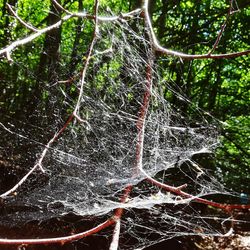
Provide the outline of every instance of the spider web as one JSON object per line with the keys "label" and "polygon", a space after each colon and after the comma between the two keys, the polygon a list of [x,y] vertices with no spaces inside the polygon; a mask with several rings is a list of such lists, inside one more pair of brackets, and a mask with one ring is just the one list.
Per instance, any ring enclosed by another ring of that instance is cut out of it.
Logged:
{"label": "spider web", "polygon": [[[92,216],[108,216],[117,208],[122,207],[127,211],[123,217],[121,239],[122,249],[142,248],[165,239],[183,235],[218,235],[225,232],[221,228],[226,217],[217,218],[217,223],[211,224],[211,217],[202,216],[197,208],[190,203],[191,199],[185,199],[169,193],[146,182],[147,177],[145,173],[161,182],[165,182],[177,187],[186,183],[188,191],[198,197],[214,194],[229,193],[204,169],[194,160],[198,154],[208,158],[218,143],[215,120],[198,108],[192,108],[198,119],[192,121],[167,99],[166,92],[193,106],[191,102],[178,91],[172,79],[162,75],[161,58],[155,58],[152,70],[153,83],[145,125],[142,164],[143,171],[135,171],[136,147],[138,139],[138,117],[146,88],[146,68],[151,56],[150,44],[140,17],[136,15],[131,21],[119,20],[109,23],[101,23],[83,88],[83,94],[77,102],[77,98],[81,85],[79,72],[75,72],[74,80],[70,83],[71,93],[61,79],[54,85],[44,82],[44,92],[49,93],[46,106],[38,99],[33,113],[29,118],[21,119],[10,114],[6,114],[1,125],[1,135],[6,146],[1,147],[1,156],[3,161],[18,164],[14,169],[7,164],[2,167],[4,173],[1,178],[1,188],[3,193],[12,187],[5,182],[11,178],[13,185],[34,166],[49,139],[60,129],[76,105],[82,121],[74,119],[56,142],[49,146],[42,163],[44,173],[38,167],[13,194],[3,201],[4,211],[1,218],[1,225],[21,225],[33,220],[42,221],[72,213],[85,217]],[[131,183],[135,188],[125,203],[120,204],[120,196],[124,188]],[[38,81],[34,73],[16,58],[14,64],[20,71],[26,70],[31,80]],[[61,56],[67,61],[67,53]]]}

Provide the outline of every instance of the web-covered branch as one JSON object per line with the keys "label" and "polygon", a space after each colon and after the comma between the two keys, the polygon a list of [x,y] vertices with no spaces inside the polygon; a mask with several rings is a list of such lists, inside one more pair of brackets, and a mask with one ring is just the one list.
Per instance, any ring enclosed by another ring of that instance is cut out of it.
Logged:
{"label": "web-covered branch", "polygon": [[[197,106],[197,102],[188,99],[200,92],[203,99],[207,84],[204,74],[199,75],[199,80],[203,85],[192,92],[191,87],[195,82],[191,70],[192,65],[188,65],[188,77],[183,73],[178,75],[178,69],[184,72],[186,65],[173,65],[172,60],[168,61],[158,56],[158,52],[185,59],[229,58],[248,54],[250,51],[237,52],[229,54],[213,54],[219,43],[233,9],[231,0],[227,18],[223,24],[210,52],[203,55],[192,55],[170,50],[160,45],[156,37],[149,13],[149,1],[145,0],[140,8],[118,15],[112,15],[110,10],[100,5],[99,0],[94,1],[92,14],[82,11],[83,7],[79,1],[78,13],[69,10],[58,2],[53,0],[54,5],[63,15],[61,20],[43,29],[35,28],[18,16],[13,7],[8,6],[11,13],[24,27],[33,33],[25,38],[15,41],[0,51],[0,55],[5,55],[11,61],[11,54],[14,50],[55,29],[64,30],[56,36],[51,35],[33,58],[28,50],[26,60],[17,58],[13,70],[16,78],[12,76],[10,83],[18,90],[10,95],[12,109],[16,99],[20,96],[22,113],[19,117],[11,109],[7,120],[0,123],[5,143],[1,153],[7,155],[4,163],[7,167],[2,169],[11,174],[11,168],[5,163],[10,159],[8,148],[13,147],[13,159],[20,162],[20,171],[15,182],[4,187],[1,195],[3,206],[21,205],[22,210],[14,213],[3,215],[2,222],[10,221],[19,225],[35,220],[39,222],[74,214],[87,221],[87,231],[82,229],[72,232],[62,231],[63,237],[50,237],[39,235],[39,239],[26,237],[22,239],[0,239],[1,245],[62,244],[78,240],[101,231],[108,227],[113,227],[113,235],[109,250],[118,250],[121,240],[136,236],[136,246],[120,246],[129,249],[142,248],[156,241],[184,235],[224,235],[232,230],[224,227],[225,221],[235,222],[230,213],[238,209],[250,209],[250,205],[244,199],[242,204],[236,204],[239,194],[231,193],[211,175],[209,162],[206,157],[210,156],[218,144],[218,130],[213,124],[218,120]],[[195,208],[196,204],[213,207],[216,212],[223,214],[218,226],[213,226],[210,217]],[[210,194],[232,196],[236,201],[216,202],[207,198]],[[198,78],[198,72],[209,66],[203,65],[193,74]],[[56,46],[57,50],[54,57],[49,54]],[[200,157],[202,163],[196,164],[194,159]],[[213,92],[220,79],[213,82]],[[37,67],[45,76],[37,74]],[[29,95],[30,99],[25,103],[24,99]],[[6,83],[5,92],[9,91]],[[34,109],[29,114],[29,107]],[[89,226],[91,219],[93,228]],[[55,40],[58,45],[53,47]],[[51,46],[49,51],[45,46]],[[150,239],[151,233],[155,239]]]}

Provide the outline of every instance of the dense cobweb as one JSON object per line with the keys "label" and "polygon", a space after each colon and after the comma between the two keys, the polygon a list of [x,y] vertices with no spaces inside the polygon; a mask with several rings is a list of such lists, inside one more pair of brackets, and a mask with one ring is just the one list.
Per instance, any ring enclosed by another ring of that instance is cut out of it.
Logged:
{"label": "dense cobweb", "polygon": [[[20,224],[33,220],[46,220],[52,217],[60,217],[70,212],[82,216],[109,216],[116,208],[123,207],[126,211],[122,221],[121,248],[133,249],[150,245],[161,240],[181,235],[200,234],[216,235],[227,232],[216,226],[210,224],[211,218],[202,216],[197,208],[191,204],[191,200],[171,194],[145,181],[148,175],[160,181],[177,187],[186,184],[189,192],[197,197],[226,192],[221,184],[209,175],[208,171],[194,160],[196,155],[209,156],[218,143],[216,130],[211,117],[207,120],[207,114],[193,107],[197,115],[197,120],[190,122],[187,116],[169,102],[166,93],[173,95],[185,102],[193,104],[173,87],[174,82],[167,73],[162,77],[160,73],[167,69],[160,69],[160,58],[153,58],[152,71],[152,87],[149,105],[145,120],[142,162],[139,169],[136,163],[136,149],[138,141],[138,129],[137,125],[147,83],[146,69],[152,59],[152,50],[147,33],[140,17],[136,17],[129,21],[122,19],[107,23],[99,23],[99,29],[84,83],[81,83],[79,71],[75,73],[70,84],[75,90],[74,94],[69,94],[62,79],[52,86],[44,85],[48,90],[52,89],[47,106],[43,108],[38,102],[33,115],[29,120],[11,120],[6,118],[1,125],[1,134],[5,141],[11,142],[11,146],[1,148],[2,156],[10,159],[13,155],[15,163],[20,166],[12,172],[16,182],[36,164],[47,143],[64,124],[76,105],[79,105],[78,114],[81,119],[73,119],[57,141],[50,145],[42,162],[44,172],[38,167],[17,190],[4,201],[6,207],[17,206],[15,212],[5,212],[0,220],[2,224]],[[125,203],[120,203],[120,197],[123,189],[131,183],[135,188]],[[80,85],[83,84],[83,93],[78,100]],[[26,67],[16,60],[14,64],[21,68]],[[216,220],[221,227],[225,217]],[[30,73],[31,78],[35,76]]]}

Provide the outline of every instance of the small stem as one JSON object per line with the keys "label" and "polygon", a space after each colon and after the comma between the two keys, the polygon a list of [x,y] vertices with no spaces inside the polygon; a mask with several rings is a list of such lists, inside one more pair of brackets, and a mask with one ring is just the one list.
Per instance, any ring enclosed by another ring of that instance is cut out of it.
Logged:
{"label": "small stem", "polygon": [[175,189],[181,190],[186,188],[187,186],[187,184],[184,184],[180,186]]}

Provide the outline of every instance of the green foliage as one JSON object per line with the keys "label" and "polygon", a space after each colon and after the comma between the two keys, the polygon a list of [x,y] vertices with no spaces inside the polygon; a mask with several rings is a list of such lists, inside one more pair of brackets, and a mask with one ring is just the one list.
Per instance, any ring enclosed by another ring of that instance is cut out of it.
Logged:
{"label": "green foliage", "polygon": [[242,116],[237,117],[233,116],[226,121],[226,125],[223,131],[223,135],[221,139],[221,146],[217,150],[217,169],[218,173],[224,174],[221,176],[224,183],[230,187],[234,187],[238,191],[244,190],[246,192],[250,191],[248,183],[250,182],[250,175],[249,171],[250,161],[250,115]]}

